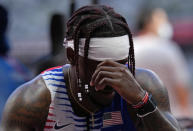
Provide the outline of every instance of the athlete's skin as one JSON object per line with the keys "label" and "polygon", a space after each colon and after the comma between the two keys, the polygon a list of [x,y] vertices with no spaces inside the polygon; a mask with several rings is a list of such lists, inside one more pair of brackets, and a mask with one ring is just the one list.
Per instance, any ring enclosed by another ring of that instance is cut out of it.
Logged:
{"label": "athlete's skin", "polygon": [[[80,78],[88,82],[96,88],[96,90],[101,90],[107,85],[112,87],[117,92],[130,104],[135,104],[139,102],[144,96],[145,90],[152,94],[153,97],[157,104],[158,110],[148,115],[142,119],[137,117],[136,113],[133,109],[128,106],[129,111],[132,119],[137,129],[137,130],[158,131],[166,131],[181,130],[175,118],[171,115],[167,91],[166,89],[158,77],[152,72],[148,70],[142,69],[136,69],[136,74],[134,78],[128,69],[124,64],[126,62],[126,58],[120,61],[111,61],[109,60],[101,62],[96,61],[92,60],[88,60],[87,69],[89,70],[87,76],[84,75],[84,61],[83,57],[79,56],[79,64]],[[4,112],[2,120],[2,127],[3,131],[39,131],[43,130],[45,122],[47,118],[49,106],[51,102],[51,98],[50,93],[45,84],[41,76],[41,74],[31,81],[23,85],[14,92],[11,96],[7,102]],[[74,53],[71,48],[68,48],[67,53],[68,58],[71,63],[70,72],[71,78],[76,78],[75,68],[74,61]],[[110,93],[106,95],[100,95],[100,98],[104,101],[98,102],[102,104],[109,103],[113,97],[113,93]],[[72,108],[77,108],[81,110],[79,106],[75,105],[77,106]],[[77,85],[72,83],[72,87]],[[98,93],[97,91],[92,93]],[[96,94],[96,99],[98,99],[97,96]],[[69,85],[66,86],[69,88]],[[88,105],[84,105],[85,107]]]}

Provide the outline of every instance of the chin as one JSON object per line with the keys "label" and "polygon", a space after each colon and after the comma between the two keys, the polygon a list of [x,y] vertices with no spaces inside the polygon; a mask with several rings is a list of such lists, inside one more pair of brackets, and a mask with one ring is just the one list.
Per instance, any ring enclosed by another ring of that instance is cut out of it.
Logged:
{"label": "chin", "polygon": [[101,107],[105,107],[111,105],[114,97],[115,96],[115,92],[109,93],[95,92],[95,94],[90,96],[92,97],[91,98],[93,102],[97,105]]}

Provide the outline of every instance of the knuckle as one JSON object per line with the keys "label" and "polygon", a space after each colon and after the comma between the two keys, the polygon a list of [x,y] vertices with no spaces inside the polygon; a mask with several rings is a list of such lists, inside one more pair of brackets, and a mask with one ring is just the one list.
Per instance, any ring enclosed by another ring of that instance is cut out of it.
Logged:
{"label": "knuckle", "polygon": [[105,60],[105,64],[108,64],[106,65],[111,64],[112,60]]}
{"label": "knuckle", "polygon": [[126,69],[124,67],[120,67],[120,71],[123,72],[125,72]]}
{"label": "knuckle", "polygon": [[97,71],[103,71],[104,70],[104,66],[101,66],[97,68]]}
{"label": "knuckle", "polygon": [[109,60],[105,60],[106,63],[109,63],[111,61]]}
{"label": "knuckle", "polygon": [[100,68],[102,67],[98,67],[95,72],[100,72]]}
{"label": "knuckle", "polygon": [[100,66],[102,67],[99,67],[99,70],[104,70],[104,66]]}
{"label": "knuckle", "polygon": [[121,72],[123,70],[121,68],[117,68],[117,70]]}

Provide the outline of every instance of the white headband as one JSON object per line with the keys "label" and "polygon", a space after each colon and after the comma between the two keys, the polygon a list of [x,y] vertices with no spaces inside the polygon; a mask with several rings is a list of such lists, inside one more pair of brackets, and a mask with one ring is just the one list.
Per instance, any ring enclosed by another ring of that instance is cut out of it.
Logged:
{"label": "white headband", "polygon": [[[124,59],[128,57],[129,49],[129,40],[128,35],[124,35],[124,36],[117,37],[99,38],[91,38],[90,41],[89,47],[88,58],[93,60],[100,61],[109,60],[113,60],[115,61]],[[84,56],[84,52],[85,38],[81,38],[79,44],[79,54],[80,56]],[[72,47],[70,48],[74,49],[74,41],[72,40],[68,41],[67,42],[67,47]]]}

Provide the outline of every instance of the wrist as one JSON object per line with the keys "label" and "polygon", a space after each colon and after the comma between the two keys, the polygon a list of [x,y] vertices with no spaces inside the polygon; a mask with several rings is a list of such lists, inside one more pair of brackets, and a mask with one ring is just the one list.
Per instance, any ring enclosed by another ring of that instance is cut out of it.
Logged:
{"label": "wrist", "polygon": [[148,92],[146,91],[145,91],[142,93],[144,94],[140,96],[138,102],[137,100],[136,104],[132,104],[132,106],[131,104],[132,108],[136,109],[141,107],[145,104],[147,103],[149,96]]}
{"label": "wrist", "polygon": [[157,109],[157,107],[155,101],[153,99],[151,94],[148,94],[148,100],[141,106],[137,108],[133,108],[136,109],[137,113],[137,116],[140,117],[144,117],[155,112]]}

